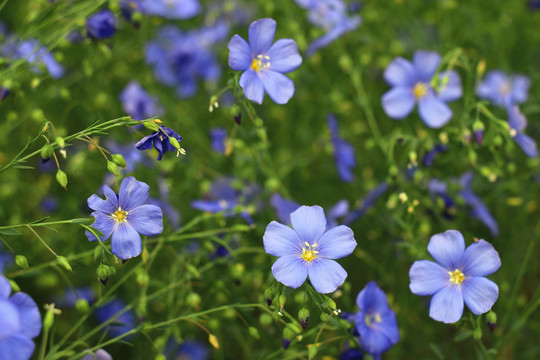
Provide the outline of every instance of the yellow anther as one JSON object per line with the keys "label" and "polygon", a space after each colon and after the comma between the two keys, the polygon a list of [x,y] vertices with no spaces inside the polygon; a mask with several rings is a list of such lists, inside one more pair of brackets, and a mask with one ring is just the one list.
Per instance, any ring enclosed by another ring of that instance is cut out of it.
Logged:
{"label": "yellow anther", "polygon": [[373,323],[373,322],[377,323],[381,323],[382,321],[381,315],[378,313],[373,314],[375,315],[365,314],[365,322],[368,327],[370,327]]}
{"label": "yellow anther", "polygon": [[457,269],[456,269],[452,272],[448,272],[449,276],[449,281],[454,284],[458,285],[462,283],[464,281],[465,277],[465,276],[461,270]]}
{"label": "yellow anther", "polygon": [[419,83],[416,83],[413,89],[413,95],[414,95],[416,99],[420,99],[425,96],[428,92],[428,90],[429,88],[427,84],[422,82],[417,82]]}
{"label": "yellow anther", "polygon": [[307,242],[305,242],[305,247],[303,247],[302,252],[302,257],[306,262],[310,262],[314,260],[319,252],[313,249],[318,245],[316,244],[311,245]]}
{"label": "yellow anther", "polygon": [[257,72],[258,72],[267,68],[270,67],[270,60],[269,56],[260,54],[257,57],[252,60],[251,68]]}
{"label": "yellow anther", "polygon": [[112,214],[112,216],[116,222],[117,223],[122,223],[127,221],[128,212],[121,209],[121,207],[119,207],[116,211],[116,212]]}
{"label": "yellow anther", "polygon": [[517,135],[517,131],[514,129],[510,129],[510,132],[509,130],[511,137],[515,137]]}

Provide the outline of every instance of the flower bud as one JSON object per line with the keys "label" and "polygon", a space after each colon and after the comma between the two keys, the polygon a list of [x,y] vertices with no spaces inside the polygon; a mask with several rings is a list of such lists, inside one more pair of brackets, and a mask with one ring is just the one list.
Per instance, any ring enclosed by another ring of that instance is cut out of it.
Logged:
{"label": "flower bud", "polygon": [[58,170],[56,175],[56,179],[59,184],[65,189],[67,190],[67,186],[68,180],[66,173],[59,169]]}
{"label": "flower bud", "polygon": [[57,137],[56,139],[56,143],[60,146],[58,147],[64,148],[65,146],[65,141],[63,137]]}
{"label": "flower bud", "polygon": [[248,329],[249,332],[252,337],[256,339],[260,339],[260,336],[258,332],[257,328],[250,326]]}
{"label": "flower bud", "polygon": [[109,267],[106,265],[102,264],[98,266],[97,271],[97,273],[99,280],[103,283],[101,284],[105,285],[108,279],[109,275]]}
{"label": "flower bud", "polygon": [[299,319],[303,329],[306,329],[308,324],[310,312],[309,311],[307,308],[303,308],[299,310],[298,317]]}
{"label": "flower bud", "polygon": [[211,334],[210,333],[208,341],[214,348],[219,349],[220,347],[218,339],[215,335]]}
{"label": "flower bud", "polygon": [[43,146],[41,150],[41,154],[40,154],[42,159],[48,159],[53,155],[54,149],[50,144],[47,144]]}
{"label": "flower bud", "polygon": [[266,300],[267,305],[270,306],[271,306],[272,302],[273,290],[273,288],[267,288],[265,291],[264,296]]}
{"label": "flower bud", "polygon": [[111,161],[107,161],[107,170],[111,173],[116,176],[118,176],[118,169],[117,165],[113,162]]}
{"label": "flower bud", "polygon": [[495,328],[495,326],[497,322],[497,316],[495,312],[491,311],[489,311],[486,316],[487,324],[490,330],[491,331],[493,332]]}
{"label": "flower bud", "polygon": [[283,294],[281,294],[278,299],[278,304],[280,308],[283,308],[286,302],[286,296]]}
{"label": "flower bud", "polygon": [[326,322],[328,322],[329,318],[330,318],[328,314],[326,313],[322,313],[320,317],[321,321]]}
{"label": "flower bud", "polygon": [[178,141],[175,137],[171,136],[170,138],[169,136],[169,141],[171,145],[177,149],[180,149],[180,146]]}
{"label": "flower bud", "polygon": [[76,301],[75,307],[77,310],[78,311],[83,314],[87,312],[88,312],[89,306],[88,302],[86,299],[80,298]]}
{"label": "flower bud", "polygon": [[58,263],[67,270],[71,272],[72,270],[72,268],[69,263],[66,257],[62,256],[57,256],[56,258]]}
{"label": "flower bud", "polygon": [[310,359],[314,359],[317,353],[317,347],[314,345],[312,345],[308,350],[308,358]]}
{"label": "flower bud", "polygon": [[154,122],[150,121],[145,121],[144,123],[143,121],[144,128],[145,126],[148,130],[155,131],[157,132],[159,129],[157,125]]}
{"label": "flower bud", "polygon": [[475,121],[473,125],[473,129],[475,140],[478,146],[481,146],[483,141],[484,131],[484,126],[482,122],[477,120],[478,121]]}
{"label": "flower bud", "polygon": [[27,259],[24,255],[16,255],[15,261],[17,265],[25,270],[29,269],[29,265]]}
{"label": "flower bud", "polygon": [[117,165],[121,167],[126,168],[126,162],[124,157],[120,154],[112,154],[111,157],[113,162]]}
{"label": "flower bud", "polygon": [[46,312],[43,322],[43,327],[44,331],[48,331],[52,326],[54,323],[54,316],[53,312],[49,310],[49,311]]}

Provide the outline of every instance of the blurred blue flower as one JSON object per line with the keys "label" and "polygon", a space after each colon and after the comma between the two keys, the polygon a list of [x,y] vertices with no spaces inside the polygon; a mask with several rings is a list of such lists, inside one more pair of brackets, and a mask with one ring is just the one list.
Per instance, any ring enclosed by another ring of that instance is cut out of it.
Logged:
{"label": "blurred blue flower", "polygon": [[481,98],[490,100],[495,105],[502,107],[507,107],[525,102],[528,97],[528,90],[530,85],[530,81],[528,77],[521,75],[517,75],[507,76],[503,71],[495,70],[487,73],[485,78],[479,85],[476,91],[477,96]]}
{"label": "blurred blue flower", "polygon": [[343,224],[348,225],[357,219],[361,217],[372,207],[379,197],[385,193],[389,186],[387,182],[383,181],[384,182],[379,183],[376,187],[367,194],[365,198],[361,201],[359,206],[348,214],[343,221]]}
{"label": "blurred blue flower", "polygon": [[11,39],[4,46],[0,48],[0,53],[6,57],[13,59],[23,59],[34,66],[31,70],[38,73],[40,72],[39,67],[44,66],[53,78],[61,78],[64,74],[64,68],[55,59],[52,53],[45,47],[40,45],[38,41],[34,39],[32,39],[21,41]]}
{"label": "blurred blue flower", "polygon": [[149,198],[148,203],[153,204],[161,208],[165,216],[169,219],[172,229],[175,230],[180,227],[180,222],[181,216],[177,209],[169,203],[170,195],[170,191],[165,179],[162,178],[158,180],[159,199],[153,198]]}
{"label": "blurred blue flower", "polygon": [[0,89],[0,101],[2,101],[10,94],[10,90],[7,88],[3,86]]}
{"label": "blurred blue flower", "polygon": [[290,214],[292,228],[277,222],[273,221],[267,226],[263,239],[265,251],[271,255],[279,257],[272,266],[272,272],[277,281],[291,288],[298,288],[303,284],[308,276],[314,289],[320,293],[329,293],[335,291],[344,281],[347,276],[347,272],[334,259],[342,258],[351,254],[357,244],[351,229],[343,225],[331,229],[326,232],[326,219],[323,209],[318,206],[303,206]]}
{"label": "blurred blue flower", "polygon": [[502,265],[498,254],[491,244],[482,239],[472,244],[465,249],[465,242],[461,232],[454,230],[447,230],[446,232],[432,236],[427,248],[436,263],[428,260],[415,261],[409,270],[410,282],[409,288],[415,295],[426,296],[433,295],[430,306],[430,318],[446,323],[454,323],[461,319],[465,303],[474,315],[478,315],[488,312],[498,298],[498,285],[484,277],[495,272]]}
{"label": "blurred blue flower", "polygon": [[348,142],[342,139],[339,135],[339,131],[336,117],[332,113],[327,116],[328,125],[330,130],[332,144],[334,151],[334,156],[339,175],[342,181],[346,182],[350,182],[354,180],[354,176],[352,170],[356,165],[356,160],[353,146]]}
{"label": "blurred blue flower", "polygon": [[102,349],[99,349],[94,352],[95,353],[90,353],[81,359],[82,360],[113,360],[112,356],[106,351]]}
{"label": "blurred blue flower", "polygon": [[154,148],[159,152],[157,160],[160,161],[165,153],[169,151],[171,152],[175,152],[179,151],[170,143],[169,137],[175,137],[179,142],[184,139],[173,130],[164,126],[160,126],[159,130],[150,135],[145,137],[135,144],[135,147],[139,150],[145,150]]}
{"label": "blurred blue flower", "polygon": [[453,198],[448,194],[447,184],[439,179],[429,179],[427,187],[428,191],[432,197],[433,200],[438,199],[442,199],[443,203],[443,216],[448,219],[453,219],[455,214],[455,202]]}
{"label": "blurred blue flower", "polygon": [[149,167],[153,165],[153,162],[139,150],[131,144],[127,144],[125,145],[117,143],[114,139],[110,139],[105,142],[106,147],[111,153],[116,154],[121,154],[126,162],[126,173],[130,173],[136,170],[139,164]]}
{"label": "blurred blue flower", "polygon": [[363,353],[358,349],[354,348],[350,348],[345,350],[340,354],[340,360],[363,360],[364,358]]}
{"label": "blurred blue flower", "polygon": [[38,336],[41,331],[42,326],[40,313],[36,304],[30,296],[22,292],[17,292],[10,297],[11,289],[11,285],[5,277],[0,274],[0,359],[19,360],[29,360],[34,352],[35,345],[32,339]]}
{"label": "blurred blue flower", "polygon": [[59,206],[57,198],[52,196],[48,196],[44,198],[40,201],[40,206],[43,211],[47,213],[53,213],[57,211]]}
{"label": "blurred blue flower", "polygon": [[225,141],[227,136],[227,132],[225,128],[217,127],[219,128],[214,128],[210,129],[211,146],[214,151],[221,154],[224,154],[226,149],[225,146]]}
{"label": "blurred blue flower", "polygon": [[296,42],[291,39],[281,39],[273,43],[277,23],[269,17],[252,22],[248,29],[249,44],[237,34],[233,36],[228,45],[229,51],[229,66],[236,71],[244,71],[240,78],[239,83],[248,99],[262,105],[265,91],[276,104],[286,104],[293,95],[295,90],[293,82],[283,74],[290,72],[298,68],[303,61],[299,54]]}
{"label": "blurred blue flower", "polygon": [[448,151],[448,146],[446,145],[440,144],[436,144],[432,149],[425,154],[422,160],[423,165],[426,167],[430,167],[432,166],[435,159],[440,153]]}
{"label": "blurred blue flower", "polygon": [[528,157],[534,157],[538,156],[538,151],[536,142],[530,137],[524,134],[523,132],[527,126],[527,120],[524,115],[520,111],[517,105],[507,106],[508,116],[508,121],[510,128],[510,133],[512,137],[521,148]]}
{"label": "blurred blue flower", "polygon": [[87,33],[89,37],[97,40],[109,38],[113,36],[116,31],[116,20],[114,14],[108,9],[104,9],[91,16],[87,19],[86,26]]}
{"label": "blurred blue flower", "polygon": [[70,287],[66,288],[66,289],[63,295],[55,300],[59,307],[64,308],[71,308],[75,307],[78,300],[83,299],[89,303],[93,303],[96,299],[96,295],[94,291],[89,286],[74,289]]}
{"label": "blurred blue flower", "polygon": [[491,214],[488,209],[484,202],[473,192],[471,187],[473,178],[473,173],[469,171],[463,174],[459,180],[461,187],[460,195],[468,205],[472,208],[471,213],[472,217],[476,218],[486,225],[490,231],[493,236],[497,236],[499,232],[499,229],[496,221]]}
{"label": "blurred blue flower", "polygon": [[208,347],[203,343],[199,341],[193,340],[187,340],[183,342],[178,351],[176,359],[187,360],[206,360],[210,358],[210,353]]}
{"label": "blurred blue flower", "polygon": [[124,89],[120,95],[120,100],[122,104],[124,111],[136,120],[142,120],[163,114],[163,109],[156,98],[149,95],[141,86],[137,81],[131,81]]}
{"label": "blurred blue flower", "polygon": [[380,359],[381,354],[389,349],[398,342],[400,338],[395,312],[389,307],[386,295],[377,285],[375,281],[370,281],[358,295],[356,303],[360,310],[356,313],[355,326],[359,334],[359,339],[362,349],[371,355],[375,359]]}
{"label": "blurred blue flower", "polygon": [[[159,235],[163,229],[162,212],[160,208],[154,205],[146,204],[149,193],[149,186],[143,182],[138,181],[133,177],[127,177],[121,181],[119,195],[115,194],[109,186],[105,185],[101,188],[106,197],[106,201],[94,194],[88,200],[88,206],[94,211],[91,215],[96,219],[92,226],[104,234],[99,240],[104,241],[112,236],[111,243],[111,251],[122,261],[139,255],[142,251],[140,234],[147,236]],[[86,235],[89,241],[97,241],[96,237],[87,230]]]}
{"label": "blurred blue flower", "polygon": [[117,337],[126,333],[132,330],[136,327],[136,320],[135,315],[131,309],[123,310],[126,308],[126,304],[121,300],[115,299],[110,302],[100,307],[96,308],[95,313],[99,323],[104,323],[115,317],[105,328],[105,330],[110,337]]}
{"label": "blurred blue flower", "polygon": [[202,8],[197,0],[132,0],[126,2],[138,11],[144,14],[163,17],[169,19],[187,19],[193,17],[199,13]]}
{"label": "blurred blue flower", "polygon": [[3,247],[3,243],[0,242],[0,274],[4,273],[7,266],[11,264],[13,261],[13,255],[9,252],[4,251]]}
{"label": "blurred blue flower", "polygon": [[384,78],[393,88],[384,94],[381,100],[382,106],[386,114],[393,119],[401,120],[411,113],[416,103],[418,103],[418,110],[420,117],[427,126],[433,128],[439,128],[446,124],[451,118],[453,113],[446,103],[459,99],[462,95],[461,79],[455,71],[444,71],[439,74],[438,81],[439,86],[435,89],[432,85],[433,78],[436,74],[441,58],[438,53],[423,50],[415,51],[412,63],[400,57],[393,60],[384,72]]}

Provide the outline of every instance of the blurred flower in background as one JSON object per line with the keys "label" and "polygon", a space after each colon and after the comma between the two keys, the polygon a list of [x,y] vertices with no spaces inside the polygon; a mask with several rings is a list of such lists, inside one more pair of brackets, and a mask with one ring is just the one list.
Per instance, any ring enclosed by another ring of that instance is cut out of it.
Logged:
{"label": "blurred flower in background", "polygon": [[336,117],[332,114],[328,114],[327,119],[328,125],[330,130],[331,140],[334,152],[334,156],[339,176],[343,182],[352,182],[354,179],[354,175],[351,170],[356,166],[356,159],[353,146],[348,142],[342,139],[339,135],[339,130]]}
{"label": "blurred flower in background", "polygon": [[110,38],[115,34],[116,30],[116,20],[114,14],[108,9],[104,9],[93,15],[88,18],[86,24],[86,28],[88,37],[98,40]]}
{"label": "blurred flower in background", "polygon": [[137,81],[131,81],[124,89],[120,95],[120,100],[122,104],[124,111],[136,120],[142,120],[163,114],[164,110],[159,103],[157,97],[150,96],[141,86]]}
{"label": "blurred flower in background", "polygon": [[476,90],[476,93],[480,98],[490,100],[495,106],[506,107],[522,103],[526,101],[528,97],[528,90],[530,85],[530,81],[528,77],[521,75],[515,75],[507,76],[502,70],[494,70],[487,73],[484,80],[481,82]]}

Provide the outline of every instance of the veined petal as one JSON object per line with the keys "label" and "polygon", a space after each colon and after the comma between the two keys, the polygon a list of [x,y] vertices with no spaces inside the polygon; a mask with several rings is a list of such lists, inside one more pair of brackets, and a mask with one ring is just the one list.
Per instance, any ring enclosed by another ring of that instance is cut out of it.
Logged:
{"label": "veined petal", "polygon": [[451,102],[456,100],[461,97],[463,92],[460,78],[458,74],[453,70],[451,71],[445,71],[440,73],[439,80],[440,84],[447,76],[447,81],[445,85],[440,86],[438,94],[439,98],[445,102]]}
{"label": "veined petal", "polygon": [[390,117],[394,119],[402,119],[409,115],[413,109],[415,104],[415,98],[411,88],[403,87],[394,87],[383,95],[381,99],[381,104],[386,114]]}
{"label": "veined petal", "polygon": [[135,144],[135,147],[139,150],[145,150],[152,149],[152,142],[154,138],[155,138],[157,133],[153,133],[155,134],[149,135],[145,137]]}
{"label": "veined petal", "polygon": [[[90,225],[100,231],[104,236],[100,238],[102,242],[103,241],[107,240],[111,235],[115,229],[116,223],[112,216],[104,214],[100,212],[94,212],[90,215],[95,218],[95,222]],[[96,241],[97,239],[92,233],[87,230],[86,229],[85,233],[89,241]]]}
{"label": "veined petal", "polygon": [[294,82],[284,75],[276,71],[269,70],[267,71],[260,71],[260,77],[264,88],[272,100],[277,104],[286,104],[294,94],[295,91]]}
{"label": "veined petal", "polygon": [[276,280],[287,286],[295,289],[301,286],[305,281],[307,277],[308,271],[304,260],[294,255],[287,255],[281,257],[276,260],[272,266],[272,272]]}
{"label": "veined petal", "polygon": [[302,242],[294,230],[287,226],[274,221],[272,221],[267,227],[263,237],[263,241],[265,250],[268,254],[279,257],[288,255],[301,254],[303,245]]}
{"label": "veined petal", "polygon": [[118,197],[116,193],[108,186],[104,184],[101,188],[101,190],[106,197],[106,202],[109,203],[112,208],[113,208],[115,212],[119,205],[118,204]]}
{"label": "veined petal", "polygon": [[441,60],[441,57],[438,53],[430,51],[420,50],[414,53],[413,58],[413,64],[418,76],[419,81],[430,83],[431,79],[436,72],[438,66]]}
{"label": "veined petal", "polygon": [[347,273],[340,264],[333,260],[325,259],[317,259],[312,262],[308,268],[308,275],[311,283],[314,289],[321,294],[334,292],[344,282],[347,276]]}
{"label": "veined petal", "polygon": [[149,193],[149,187],[145,182],[138,181],[133,177],[128,177],[123,179],[120,186],[119,195],[119,206],[124,210],[129,212],[131,210],[147,202]]}
{"label": "veined petal", "polygon": [[418,80],[418,77],[415,69],[411,63],[407,60],[403,58],[399,57],[392,61],[384,71],[384,77],[387,83],[395,87],[405,87],[412,88]]}
{"label": "veined petal", "polygon": [[250,68],[240,76],[239,84],[242,88],[245,94],[248,99],[257,103],[262,104],[264,96],[264,88],[263,83],[256,72]]}
{"label": "veined petal", "polygon": [[18,334],[14,334],[3,339],[0,343],[0,359],[19,360],[26,360],[30,359],[35,349],[34,342],[26,336]]}
{"label": "veined petal", "polygon": [[8,299],[9,296],[11,292],[11,285],[8,280],[8,279],[3,276],[0,273],[0,300],[4,299]]}
{"label": "veined petal", "polygon": [[106,214],[110,214],[114,213],[117,209],[117,206],[116,208],[110,203],[112,202],[106,201],[104,200],[95,194],[93,194],[88,198],[87,203],[90,208],[90,209]]}
{"label": "veined petal", "polygon": [[228,62],[231,69],[238,71],[242,71],[248,69],[251,65],[252,59],[251,49],[248,44],[243,38],[238,35],[234,35],[231,39],[228,45],[229,51],[229,57]]}
{"label": "veined petal", "polygon": [[454,230],[447,230],[446,232],[434,235],[431,238],[427,248],[432,257],[444,268],[450,271],[461,268],[463,255],[465,250],[465,242],[461,232]]}
{"label": "veined petal", "polygon": [[112,253],[116,255],[119,259],[124,260],[137,256],[141,253],[142,249],[141,244],[141,239],[139,234],[128,223],[124,222],[119,224],[118,225],[112,236],[111,243],[111,249]]}
{"label": "veined petal", "polygon": [[484,277],[469,277],[471,278],[466,278],[462,284],[462,290],[463,298],[467,306],[475,315],[479,315],[485,313],[491,309],[498,297],[498,286],[490,280]]}
{"label": "veined petal", "polygon": [[432,128],[439,128],[449,122],[453,115],[452,111],[445,102],[432,93],[428,93],[428,94],[419,100],[419,113],[421,118],[426,125]]}
{"label": "veined petal", "polygon": [[2,325],[0,328],[0,344],[2,343],[2,339],[12,334],[19,333],[22,329],[24,325],[21,321],[16,306],[8,301],[0,301],[0,317],[2,320]]}
{"label": "veined petal", "polygon": [[258,55],[266,53],[270,48],[272,44],[274,38],[276,27],[276,23],[274,19],[268,18],[264,18],[253,22],[249,27],[248,34],[249,39],[249,43],[251,47],[252,53],[252,57],[256,57]]}
{"label": "veined petal", "polygon": [[136,232],[146,236],[152,236],[157,235],[162,233],[163,229],[163,217],[161,208],[155,205],[149,204],[145,204],[147,205],[142,205],[130,210],[127,218],[127,222],[134,228]]}
{"label": "veined petal", "polygon": [[522,133],[518,133],[514,138],[514,139],[528,157],[534,157],[538,156],[538,152],[537,145],[534,139]]}
{"label": "veined petal", "polygon": [[291,39],[280,39],[274,43],[267,53],[270,63],[270,69],[282,73],[286,73],[292,71],[296,69],[300,66],[302,62],[302,58],[299,54],[297,45],[295,41]]}
{"label": "veined petal", "polygon": [[498,253],[489,242],[482,239],[477,242],[473,243],[466,248],[463,258],[463,272],[466,277],[471,276],[475,277],[480,276],[486,276],[491,274],[498,270],[501,265],[501,261]]}
{"label": "veined petal", "polygon": [[513,78],[511,89],[511,95],[514,103],[522,103],[526,101],[528,97],[528,90],[530,85],[530,81],[528,77],[522,75],[518,75]]}
{"label": "veined petal", "polygon": [[378,287],[375,281],[370,281],[364,288],[357,296],[356,303],[360,310],[361,311],[368,314],[383,313],[389,310],[386,294]]}
{"label": "veined petal", "polygon": [[409,271],[410,281],[409,287],[413,294],[423,296],[432,295],[438,292],[450,284],[448,270],[431,261],[426,260],[414,261]]}
{"label": "veined petal", "polygon": [[32,298],[25,293],[19,292],[12,296],[8,301],[17,308],[20,318],[22,326],[23,325],[19,333],[30,338],[34,338],[38,336],[41,331],[42,326],[40,313],[36,304]]}
{"label": "veined petal", "polygon": [[454,323],[461,319],[464,307],[464,303],[462,293],[460,287],[456,286],[449,286],[436,293],[431,299],[429,316],[435,320],[447,323]]}
{"label": "veined petal", "polygon": [[319,206],[315,205],[316,206],[302,206],[290,214],[291,223],[294,230],[303,243],[306,242],[312,245],[317,242],[326,229],[326,220],[323,209]]}
{"label": "veined petal", "polygon": [[355,241],[353,231],[348,227],[344,225],[340,225],[331,229],[322,235],[322,236],[317,242],[316,250],[319,251],[319,257],[331,259],[338,259],[350,255],[353,251],[357,244],[356,239]]}

